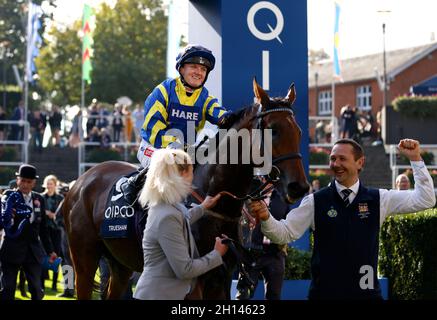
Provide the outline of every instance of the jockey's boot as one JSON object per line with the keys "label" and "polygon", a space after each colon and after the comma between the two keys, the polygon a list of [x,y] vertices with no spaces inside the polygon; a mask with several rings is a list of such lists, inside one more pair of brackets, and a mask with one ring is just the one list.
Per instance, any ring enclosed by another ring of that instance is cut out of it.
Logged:
{"label": "jockey's boot", "polygon": [[131,177],[123,184],[122,189],[125,198],[130,205],[132,205],[136,202],[138,195],[139,192],[143,186],[145,181],[148,168],[144,168],[142,169],[138,169],[141,171],[136,175]]}

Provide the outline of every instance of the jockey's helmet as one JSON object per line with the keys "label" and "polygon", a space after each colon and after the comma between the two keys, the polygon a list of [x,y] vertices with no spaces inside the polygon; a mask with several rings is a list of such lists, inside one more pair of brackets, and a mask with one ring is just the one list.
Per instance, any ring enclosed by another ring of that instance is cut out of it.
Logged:
{"label": "jockey's helmet", "polygon": [[186,63],[199,64],[204,66],[208,69],[208,73],[214,69],[215,63],[215,58],[211,50],[199,45],[187,45],[178,55],[176,59],[176,69],[179,70],[182,65]]}

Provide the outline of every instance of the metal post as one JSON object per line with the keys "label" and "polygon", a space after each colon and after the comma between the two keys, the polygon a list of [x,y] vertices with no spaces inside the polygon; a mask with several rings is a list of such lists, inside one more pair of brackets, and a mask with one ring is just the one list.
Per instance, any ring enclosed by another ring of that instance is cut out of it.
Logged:
{"label": "metal post", "polygon": [[9,57],[10,53],[10,42],[6,40],[7,41],[2,41],[0,44],[0,57],[3,63],[3,75],[2,79],[3,83],[3,103],[2,105],[6,112],[7,105],[6,107],[6,104],[7,100],[6,99],[7,93],[6,84],[7,86],[7,81],[6,77],[7,73],[7,58]]}
{"label": "metal post", "polygon": [[3,104],[2,104],[5,111],[6,111],[6,91],[7,93],[6,84],[6,58],[7,54],[6,49],[5,50],[3,53],[2,60],[3,58]]}
{"label": "metal post", "polygon": [[338,135],[335,131],[336,128],[334,128],[335,126],[336,117],[335,110],[335,77],[332,82],[331,93],[332,91],[332,100],[331,98],[332,104],[331,123],[331,141],[329,142],[333,143],[338,139]]}
{"label": "metal post", "polygon": [[83,78],[82,77],[81,84],[81,109],[83,110],[85,107],[85,82]]}
{"label": "metal post", "polygon": [[26,144],[23,146],[24,152],[24,161],[26,164],[28,160],[29,134],[29,129],[26,130],[26,127],[29,128],[28,117],[28,95],[29,87],[28,83],[30,79],[29,80],[27,72],[31,66],[28,65],[29,61],[28,57],[30,48],[29,47],[29,30],[28,25],[29,27],[30,12],[29,12],[31,0],[27,1],[28,11],[26,30],[26,50],[25,61],[24,84],[24,96],[25,94],[24,103],[24,118],[25,124],[24,129],[23,140]]}
{"label": "metal post", "polygon": [[[83,161],[85,150],[85,148],[82,143],[83,143],[83,139],[84,133],[83,135],[82,120],[83,114],[81,114],[79,118],[79,123],[78,127],[79,133],[78,157],[78,166],[79,164],[78,172],[79,176],[83,173],[82,171],[82,167],[81,165]],[[80,111],[81,109],[82,113],[85,108],[85,82],[83,78],[83,65],[82,63],[81,90],[81,106]]]}
{"label": "metal post", "polygon": [[318,76],[319,76],[318,72],[315,72],[315,101],[316,105],[315,103],[315,108],[316,114],[320,115],[319,112],[318,105],[319,101],[318,92]]}
{"label": "metal post", "polygon": [[382,25],[383,47],[383,107],[386,107],[388,104],[388,88],[386,58],[386,52],[385,33],[385,29],[386,25],[385,20],[391,12],[391,10],[383,9],[385,10],[378,10],[377,12],[380,16],[382,21]]}
{"label": "metal post", "polygon": [[386,60],[386,56],[385,37],[385,23],[382,24],[383,40],[383,90],[383,107],[386,107],[387,105],[388,98],[387,89],[388,83],[387,79]]}

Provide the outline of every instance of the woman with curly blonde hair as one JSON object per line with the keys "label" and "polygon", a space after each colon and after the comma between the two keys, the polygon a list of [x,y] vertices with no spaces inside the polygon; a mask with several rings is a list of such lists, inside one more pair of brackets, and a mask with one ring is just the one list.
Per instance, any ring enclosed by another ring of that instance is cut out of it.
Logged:
{"label": "woman with curly blonde hair", "polygon": [[221,194],[212,197],[208,196],[200,205],[187,210],[183,204],[183,200],[188,196],[192,187],[193,173],[192,161],[187,153],[181,150],[165,149],[159,149],[153,154],[146,181],[139,198],[140,205],[149,207],[148,218],[143,237],[144,268],[136,287],[134,298],[144,300],[148,299],[181,300],[193,293],[197,281],[197,277],[216,267],[220,266],[223,262],[222,257],[228,249],[220,237],[216,237],[214,249],[200,258],[191,230],[190,225],[203,216],[205,210],[214,207]]}

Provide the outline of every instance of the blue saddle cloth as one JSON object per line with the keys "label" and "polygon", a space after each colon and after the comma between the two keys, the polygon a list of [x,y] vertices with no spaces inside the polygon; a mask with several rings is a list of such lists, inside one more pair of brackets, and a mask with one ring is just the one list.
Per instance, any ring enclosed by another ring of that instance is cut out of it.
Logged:
{"label": "blue saddle cloth", "polygon": [[140,244],[147,217],[147,212],[140,207],[137,202],[133,205],[127,202],[122,191],[122,185],[127,182],[128,178],[139,173],[136,171],[128,175],[121,177],[112,187],[108,197],[107,203],[105,207],[104,218],[100,228],[100,236],[105,239],[122,238],[132,238],[136,237]]}

